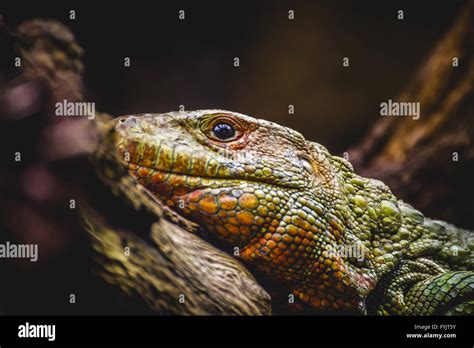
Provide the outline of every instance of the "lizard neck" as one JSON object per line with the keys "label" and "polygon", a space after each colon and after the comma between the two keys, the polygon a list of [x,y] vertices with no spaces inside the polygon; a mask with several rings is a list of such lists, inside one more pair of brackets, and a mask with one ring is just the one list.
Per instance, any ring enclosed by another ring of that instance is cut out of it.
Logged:
{"label": "lizard neck", "polygon": [[[359,250],[363,250],[363,256],[359,255],[357,262],[352,259],[347,260],[363,272],[368,274],[376,281],[385,274],[394,269],[402,257],[403,251],[422,231],[424,216],[411,206],[396,198],[385,184],[378,180],[361,177],[354,173],[351,167],[342,169],[338,172],[347,209],[345,225],[346,242],[362,245]],[[341,159],[335,158],[339,162],[344,161],[344,167],[348,163]]]}

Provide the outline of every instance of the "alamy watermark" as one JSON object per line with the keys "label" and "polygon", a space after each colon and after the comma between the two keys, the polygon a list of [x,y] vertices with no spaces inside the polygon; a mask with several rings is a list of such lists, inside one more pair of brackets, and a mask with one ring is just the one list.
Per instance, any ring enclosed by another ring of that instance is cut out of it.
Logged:
{"label": "alamy watermark", "polygon": [[415,120],[418,120],[420,117],[420,102],[400,102],[392,101],[390,98],[389,100],[380,104],[380,116],[404,116],[411,117]]}
{"label": "alamy watermark", "polygon": [[25,324],[19,325],[18,330],[18,338],[47,338],[48,341],[55,341],[56,333],[56,326],[53,324],[31,324],[27,321]]}
{"label": "alamy watermark", "polygon": [[72,102],[64,100],[55,104],[55,112],[56,116],[69,116],[73,117],[78,116],[86,117],[90,120],[95,118],[95,102]]}
{"label": "alamy watermark", "polygon": [[365,258],[364,248],[362,244],[355,243],[357,244],[352,244],[346,245],[342,244],[338,245],[332,245],[334,246],[329,245],[325,248],[328,254],[336,254],[344,258],[357,259],[358,262],[363,262]]}
{"label": "alamy watermark", "polygon": [[21,258],[30,259],[31,262],[36,262],[38,259],[38,244],[17,244],[11,243],[8,241],[4,244],[0,244],[0,258]]}
{"label": "alamy watermark", "polygon": [[[254,163],[258,156],[257,154],[251,151],[244,151],[246,152],[237,151],[227,148],[220,148],[216,150],[217,157],[214,159],[219,160],[225,159],[224,160],[232,162],[245,163]],[[204,150],[198,149],[191,152],[191,157],[196,158],[206,158],[210,154]]]}

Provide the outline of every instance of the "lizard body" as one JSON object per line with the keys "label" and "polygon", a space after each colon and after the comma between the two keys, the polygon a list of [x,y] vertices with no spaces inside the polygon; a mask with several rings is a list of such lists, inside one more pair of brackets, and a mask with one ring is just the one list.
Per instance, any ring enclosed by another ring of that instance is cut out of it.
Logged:
{"label": "lizard body", "polygon": [[115,120],[115,146],[129,172],[137,181],[180,215],[195,222],[204,230],[231,246],[238,247],[241,260],[290,287],[298,306],[331,312],[346,311],[364,314],[466,314],[474,311],[473,233],[443,222],[425,218],[422,213],[395,197],[387,186],[380,181],[357,176],[348,160],[332,155],[321,145],[307,140],[298,132],[267,121],[224,110],[191,111],[124,116]]}

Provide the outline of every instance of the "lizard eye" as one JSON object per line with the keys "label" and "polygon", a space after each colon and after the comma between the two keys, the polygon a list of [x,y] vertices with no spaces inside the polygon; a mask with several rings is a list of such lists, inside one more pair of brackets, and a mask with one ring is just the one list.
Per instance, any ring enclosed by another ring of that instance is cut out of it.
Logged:
{"label": "lizard eye", "polygon": [[217,141],[222,143],[231,142],[235,141],[242,137],[246,132],[248,128],[247,124],[241,120],[231,117],[226,114],[210,114],[203,117],[199,126],[203,134],[212,140]]}
{"label": "lizard eye", "polygon": [[220,122],[215,124],[212,128],[212,132],[215,137],[221,140],[227,141],[235,138],[236,132],[234,126],[228,123],[222,122]]}

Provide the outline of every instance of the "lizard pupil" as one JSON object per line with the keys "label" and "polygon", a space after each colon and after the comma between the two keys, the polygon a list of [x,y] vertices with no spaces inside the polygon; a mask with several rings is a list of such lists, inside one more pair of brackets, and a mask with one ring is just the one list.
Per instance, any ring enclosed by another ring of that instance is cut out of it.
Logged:
{"label": "lizard pupil", "polygon": [[234,127],[231,125],[227,123],[217,123],[213,128],[213,132],[216,137],[222,140],[226,140],[230,139],[234,137],[236,132]]}

